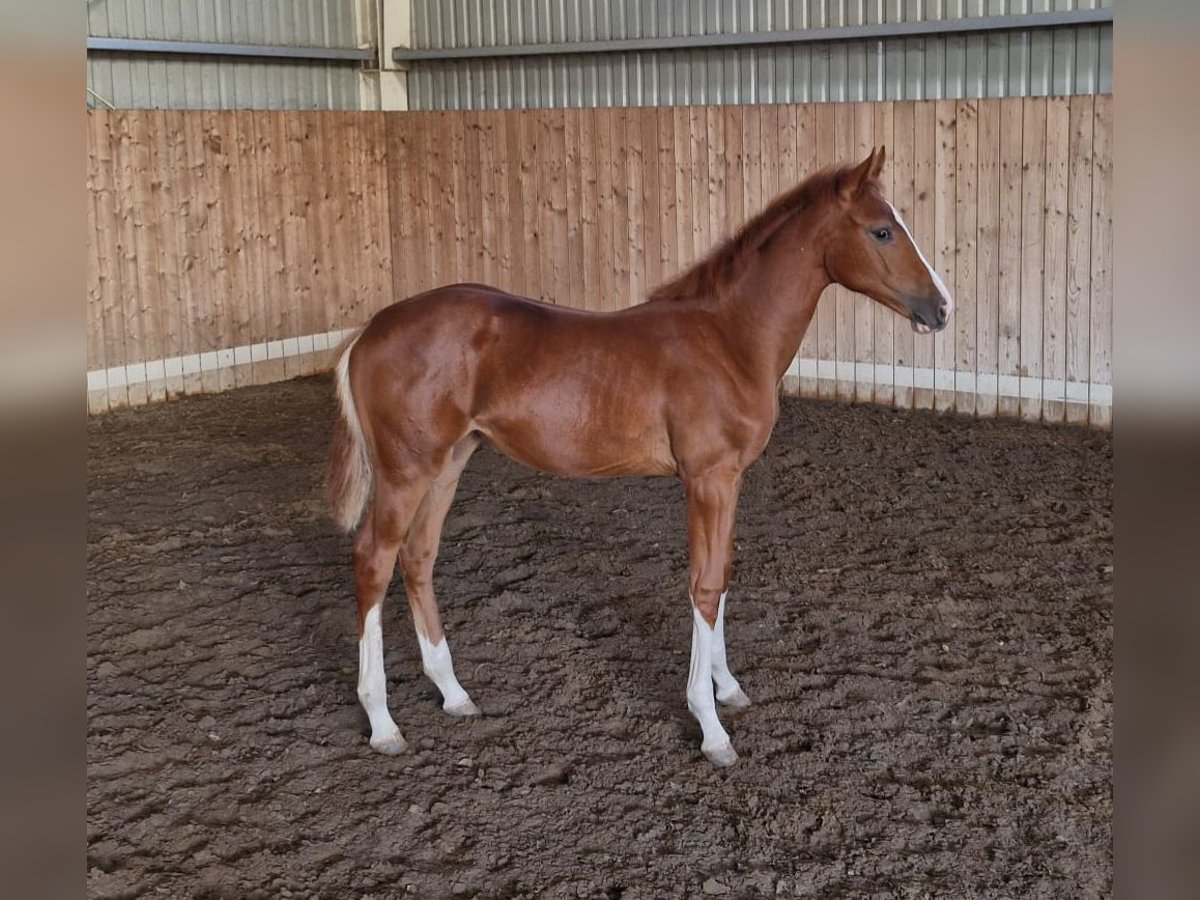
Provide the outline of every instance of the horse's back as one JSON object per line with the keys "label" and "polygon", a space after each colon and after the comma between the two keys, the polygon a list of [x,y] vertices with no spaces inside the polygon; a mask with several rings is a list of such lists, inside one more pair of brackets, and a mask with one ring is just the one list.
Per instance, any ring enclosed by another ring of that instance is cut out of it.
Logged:
{"label": "horse's back", "polygon": [[447,445],[471,430],[479,431],[511,456],[540,469],[568,474],[673,471],[664,416],[672,331],[678,327],[658,312],[593,313],[530,300],[485,285],[461,284],[436,289],[395,304],[378,313],[361,334],[353,359],[356,397],[360,390],[370,394],[368,416],[381,421],[407,445]]}

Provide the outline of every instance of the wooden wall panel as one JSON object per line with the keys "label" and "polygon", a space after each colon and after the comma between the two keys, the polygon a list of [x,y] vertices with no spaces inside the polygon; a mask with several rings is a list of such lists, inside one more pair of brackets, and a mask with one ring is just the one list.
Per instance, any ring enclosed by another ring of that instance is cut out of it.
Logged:
{"label": "wooden wall panel", "polygon": [[91,412],[177,395],[272,381],[325,369],[345,333],[394,300],[449,282],[478,280],[549,301],[602,311],[626,307],[706,254],[776,196],[827,164],[859,162],[876,145],[889,149],[882,185],[956,298],[956,315],[950,331],[921,338],[888,310],[836,286],[823,298],[785,384],[804,395],[1108,426],[1111,419],[1112,101],[1102,97],[663,108],[395,113],[122,111],[88,112],[88,401]]}

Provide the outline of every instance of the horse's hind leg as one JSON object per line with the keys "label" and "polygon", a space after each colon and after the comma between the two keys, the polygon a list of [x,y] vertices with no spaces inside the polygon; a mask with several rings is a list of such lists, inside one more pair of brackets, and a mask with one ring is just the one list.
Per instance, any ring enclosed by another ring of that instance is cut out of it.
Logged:
{"label": "horse's hind leg", "polygon": [[381,480],[377,483],[372,508],[356,537],[354,548],[354,565],[360,629],[358,697],[370,721],[371,729],[370,746],[383,753],[393,755],[403,752],[408,746],[388,710],[382,632],[380,618],[382,602],[393,574],[397,555],[428,481],[398,488]]}
{"label": "horse's hind leg", "polygon": [[400,554],[407,594],[421,651],[424,672],[434,683],[442,694],[444,710],[453,715],[463,716],[479,714],[479,710],[457,679],[433,589],[432,574],[439,547],[441,532],[462,472],[479,442],[478,436],[468,435],[455,445],[443,470],[436,476],[413,519],[406,542],[401,547]]}
{"label": "horse's hind leg", "polygon": [[730,670],[728,664],[725,644],[724,623],[727,591],[721,594],[713,635],[712,654],[712,677],[715,684],[717,702],[734,709],[749,707],[751,702]]}

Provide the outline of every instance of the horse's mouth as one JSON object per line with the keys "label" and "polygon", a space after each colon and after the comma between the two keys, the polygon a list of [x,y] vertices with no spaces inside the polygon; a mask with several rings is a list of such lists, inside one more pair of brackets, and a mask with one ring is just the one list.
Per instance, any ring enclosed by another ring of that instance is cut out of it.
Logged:
{"label": "horse's mouth", "polygon": [[913,331],[921,335],[925,335],[933,333],[933,328],[914,318],[910,320]]}

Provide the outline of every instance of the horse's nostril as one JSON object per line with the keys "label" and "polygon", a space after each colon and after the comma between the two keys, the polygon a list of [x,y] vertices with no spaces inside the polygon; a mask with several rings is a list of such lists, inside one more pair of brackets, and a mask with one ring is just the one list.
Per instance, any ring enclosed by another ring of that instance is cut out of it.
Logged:
{"label": "horse's nostril", "polygon": [[949,313],[949,305],[946,301],[942,301],[937,310],[937,318],[939,324],[944,324],[947,322]]}

